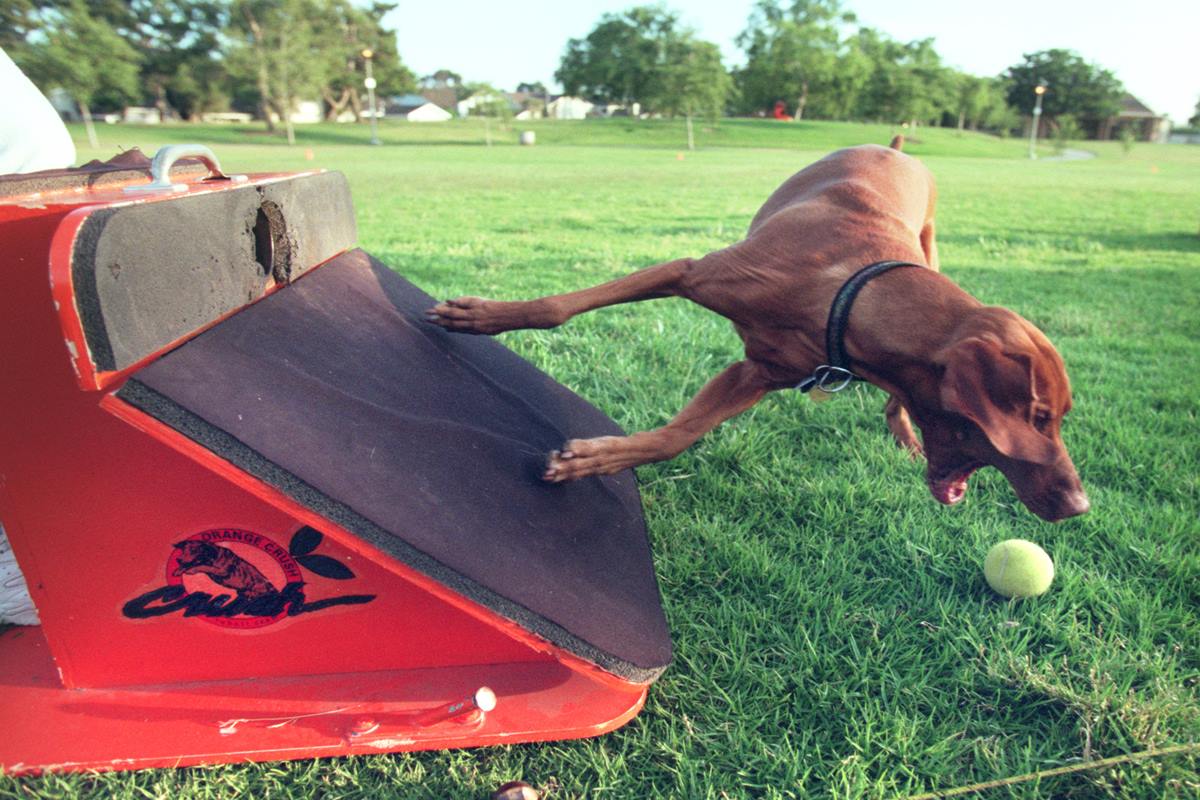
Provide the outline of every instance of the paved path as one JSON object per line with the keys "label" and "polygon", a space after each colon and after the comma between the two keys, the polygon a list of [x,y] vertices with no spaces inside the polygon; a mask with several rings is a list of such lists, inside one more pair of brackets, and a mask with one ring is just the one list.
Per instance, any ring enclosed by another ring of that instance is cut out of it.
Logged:
{"label": "paved path", "polygon": [[1068,148],[1063,150],[1061,154],[1038,159],[1045,161],[1059,161],[1082,160],[1095,158],[1096,154],[1090,151]]}

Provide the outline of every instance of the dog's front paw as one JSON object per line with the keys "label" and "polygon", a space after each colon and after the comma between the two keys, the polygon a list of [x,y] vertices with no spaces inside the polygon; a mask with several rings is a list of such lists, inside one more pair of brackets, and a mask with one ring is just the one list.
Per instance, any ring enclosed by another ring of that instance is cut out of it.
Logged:
{"label": "dog's front paw", "polygon": [[477,297],[463,297],[443,302],[425,312],[426,321],[453,332],[476,334],[494,334],[517,329],[556,327],[564,321],[564,316],[550,300],[544,298],[539,300],[510,302],[490,300]]}
{"label": "dog's front paw", "polygon": [[446,300],[425,312],[425,321],[451,331],[474,334],[485,334],[497,332],[498,330],[491,319],[487,308],[492,302],[478,297],[461,297],[453,300]]}
{"label": "dog's front paw", "polygon": [[914,461],[921,461],[924,457],[924,451],[922,443],[916,437],[906,440],[898,440],[897,445],[907,452],[910,458]]}
{"label": "dog's front paw", "polygon": [[593,475],[612,474],[635,465],[638,460],[629,458],[622,451],[622,444],[627,441],[627,437],[606,436],[591,439],[571,440],[564,444],[561,450],[551,451],[542,479],[548,482],[559,483],[575,480]]}

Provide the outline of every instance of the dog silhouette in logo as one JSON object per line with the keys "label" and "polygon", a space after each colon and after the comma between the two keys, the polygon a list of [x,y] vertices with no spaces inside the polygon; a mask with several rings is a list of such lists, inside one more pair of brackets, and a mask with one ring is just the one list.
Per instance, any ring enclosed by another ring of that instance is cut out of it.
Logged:
{"label": "dog silhouette in logo", "polygon": [[197,540],[185,540],[174,545],[180,552],[178,564],[173,573],[177,576],[193,574],[204,574],[219,585],[235,591],[239,598],[255,599],[277,594],[277,590],[258,569],[228,548]]}

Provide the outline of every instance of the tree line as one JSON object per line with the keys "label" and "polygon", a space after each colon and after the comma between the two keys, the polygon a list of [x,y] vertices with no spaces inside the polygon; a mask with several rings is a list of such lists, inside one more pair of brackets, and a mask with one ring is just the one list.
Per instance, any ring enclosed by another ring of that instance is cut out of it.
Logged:
{"label": "tree line", "polygon": [[1118,113],[1123,86],[1111,72],[1090,63],[1071,51],[1056,49],[1030,54],[999,76],[974,76],[945,65],[930,38],[901,43],[882,32],[859,24],[855,15],[836,0],[758,0],[736,42],[745,54],[745,65],[726,71],[715,44],[698,40],[674,12],[662,6],[644,6],[604,16],[586,37],[569,41],[556,76],[567,92],[601,103],[639,104],[644,112],[669,114],[690,110],[714,116],[774,114],[798,120],[808,118],[942,125],[1006,132],[1018,127],[1022,116],[1031,113],[1035,100],[1034,86],[1045,85],[1044,114],[1049,122],[1094,125]]}
{"label": "tree line", "polygon": [[92,112],[143,103],[157,107],[165,119],[197,120],[206,111],[251,110],[272,129],[277,120],[287,124],[298,100],[320,97],[329,120],[348,110],[358,117],[364,105],[361,93],[368,57],[381,94],[401,93],[415,89],[415,78],[397,53],[395,33],[384,26],[383,17],[397,6],[376,1],[364,6],[347,0],[7,0],[0,14],[0,44],[38,86],[63,88],[76,100],[86,121]]}
{"label": "tree line", "polygon": [[[764,115],[950,126],[1008,132],[1032,109],[1037,84],[1049,86],[1043,98],[1045,118],[1053,124],[1090,125],[1117,114],[1123,87],[1114,75],[1067,50],[1031,53],[1000,76],[972,76],[944,64],[931,39],[902,42],[860,23],[840,0],[758,0],[736,42],[746,56],[744,66],[726,69],[718,45],[702,40],[667,6],[641,6],[602,17],[585,37],[568,40],[555,76],[568,94],[666,116]],[[350,0],[8,0],[0,6],[0,44],[39,86],[64,88],[76,100],[85,119],[93,112],[135,104],[153,105],[167,118],[194,120],[206,111],[251,110],[272,129],[277,121],[287,126],[298,100],[320,97],[327,119],[364,111],[363,84],[369,60],[382,97],[434,86],[455,88],[459,97],[485,84],[469,84],[450,69],[417,80],[398,54],[395,33],[382,20],[396,5],[376,0],[364,4]]]}

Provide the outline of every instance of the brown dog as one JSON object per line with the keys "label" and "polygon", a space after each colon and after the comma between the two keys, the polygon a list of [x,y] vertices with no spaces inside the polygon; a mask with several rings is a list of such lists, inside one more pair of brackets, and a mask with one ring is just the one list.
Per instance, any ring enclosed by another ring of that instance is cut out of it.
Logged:
{"label": "brown dog", "polygon": [[[730,319],[745,344],[745,357],[711,380],[675,419],[660,429],[630,435],[569,441],[550,457],[544,478],[557,483],[673,458],[722,421],[751,407],[768,391],[794,387],[826,362],[825,330],[832,301],[850,276],[867,264],[892,258],[930,267],[892,269],[867,283],[856,298],[843,341],[855,373],[891,394],[885,410],[889,429],[901,445],[928,458],[927,481],[934,498],[948,505],[963,499],[969,475],[984,464],[999,468],[1030,511],[1052,522],[1086,512],[1090,505],[1060,435],[1060,422],[1072,405],[1068,379],[1057,351],[1036,327],[1008,309],[984,306],[939,273],[934,231],[935,185],[923,164],[900,152],[900,137],[890,147],[864,146],[837,151],[796,174],[775,191],[755,216],[745,240],[701,258],[672,261],[590,289],[531,301],[503,302],[465,296],[428,310],[427,320],[453,332],[489,334],[520,328],[552,328],[583,312],[619,303],[679,295]],[[922,430],[923,446],[914,433],[912,421]]]}

